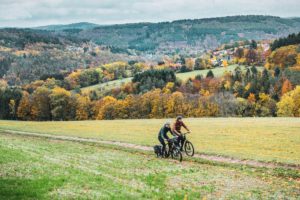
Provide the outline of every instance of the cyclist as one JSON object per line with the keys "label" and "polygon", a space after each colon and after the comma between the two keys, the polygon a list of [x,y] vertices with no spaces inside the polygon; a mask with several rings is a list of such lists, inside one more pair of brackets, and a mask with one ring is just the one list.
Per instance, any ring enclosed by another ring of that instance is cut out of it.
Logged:
{"label": "cyclist", "polygon": [[182,120],[184,118],[181,116],[177,116],[176,121],[173,126],[172,129],[172,133],[176,134],[178,137],[178,142],[180,145],[180,150],[183,151],[183,147],[185,139],[184,138],[181,131],[181,127],[184,127],[189,133],[190,131],[187,126],[186,126]]}
{"label": "cyclist", "polygon": [[170,122],[166,122],[162,128],[160,130],[158,135],[158,139],[160,143],[161,143],[163,147],[162,149],[162,153],[164,153],[166,148],[166,145],[164,139],[169,140],[169,138],[167,134],[169,131],[172,135],[173,134],[171,128],[171,124]]}

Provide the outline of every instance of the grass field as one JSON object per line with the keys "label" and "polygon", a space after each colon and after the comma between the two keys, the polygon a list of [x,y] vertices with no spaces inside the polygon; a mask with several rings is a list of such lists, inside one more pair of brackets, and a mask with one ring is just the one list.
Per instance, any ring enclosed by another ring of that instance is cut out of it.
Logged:
{"label": "grass field", "polygon": [[[194,78],[197,75],[203,75],[201,76],[206,77],[207,74],[210,69],[205,69],[207,70],[197,70],[185,73],[178,73],[176,74],[177,78],[181,79],[182,80],[186,80],[190,78]],[[238,65],[231,65],[227,67],[220,67],[212,69],[211,69],[214,74],[215,77],[219,77],[223,75],[226,71],[229,72],[234,72],[234,71]],[[241,70],[246,71],[246,67],[244,66],[240,66]],[[260,72],[262,69],[262,67],[257,67]]]}
{"label": "grass field", "polygon": [[235,168],[190,162],[179,163],[174,161],[163,159],[158,159],[153,156],[137,152],[124,151],[124,150],[78,143],[37,138],[8,135],[0,132],[0,199],[7,199],[127,199],[184,199],[185,195],[189,199],[297,199],[300,194],[299,190],[300,184],[298,180],[273,175],[264,171],[259,171],[249,168]]}
{"label": "grass field", "polygon": [[[126,78],[124,79],[117,80],[106,82],[108,83],[103,83],[95,85],[82,88],[81,87],[81,91],[84,93],[87,93],[91,91],[96,90],[107,91],[117,87],[119,87],[123,84],[130,82],[132,78]],[[201,75],[204,77],[206,77],[207,73],[208,73],[209,69],[205,70],[196,70],[191,72],[183,73],[178,73],[176,74],[177,78],[178,78],[184,81],[190,78],[194,78],[197,75]],[[215,77],[219,77],[223,75],[226,71],[231,72],[235,71],[233,70],[239,65],[231,65],[227,67],[226,68],[222,67],[212,69],[213,73],[214,73]],[[246,70],[246,67],[244,66],[240,66],[242,70]],[[259,72],[260,71],[263,69],[262,67],[258,67]]]}
{"label": "grass field", "polygon": [[97,90],[110,90],[114,88],[119,87],[123,84],[125,84],[131,81],[132,78],[127,78],[123,79],[117,80],[106,82],[108,83],[103,83],[95,85],[82,88],[81,89],[82,92],[85,93],[89,93],[90,91]]}
{"label": "grass field", "polygon": [[[221,155],[243,159],[250,159],[262,161],[277,162],[293,164],[300,164],[300,118],[199,118],[197,119],[186,119],[185,121],[192,131],[192,134],[188,136],[195,146],[197,152],[209,154]],[[96,138],[108,140],[120,141],[151,146],[158,143],[157,138],[157,134],[160,128],[166,120],[152,119],[150,120],[126,120],[104,121],[88,121],[66,122],[32,122],[10,121],[0,121],[0,129],[15,130],[42,133],[90,138]]]}

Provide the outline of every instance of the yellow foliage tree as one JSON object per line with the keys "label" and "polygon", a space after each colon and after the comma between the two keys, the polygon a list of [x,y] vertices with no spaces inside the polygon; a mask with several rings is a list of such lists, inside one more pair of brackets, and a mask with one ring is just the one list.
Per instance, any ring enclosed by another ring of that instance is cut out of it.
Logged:
{"label": "yellow foliage tree", "polygon": [[76,102],[77,100],[76,107],[76,119],[79,120],[85,120],[89,119],[90,111],[91,102],[88,96],[82,96],[77,94],[76,97]]}
{"label": "yellow foliage tree", "polygon": [[231,84],[230,81],[226,80],[228,81],[225,81],[224,87],[227,91],[228,90],[231,88]]}
{"label": "yellow foliage tree", "polygon": [[184,112],[184,107],[183,109],[184,103],[184,98],[182,93],[180,92],[174,92],[169,99],[167,103],[167,112],[168,116],[171,116],[175,114],[175,113],[179,114],[183,114]]}
{"label": "yellow foliage tree", "polygon": [[300,86],[297,86],[295,89],[287,93],[282,96],[280,102],[277,103],[277,109],[278,107],[277,115],[280,116],[284,116],[289,117],[287,116],[294,117],[300,117]]}
{"label": "yellow foliage tree", "polygon": [[174,88],[175,85],[174,82],[168,82],[164,88],[163,89],[163,93],[166,93],[170,94]]}
{"label": "yellow foliage tree", "polygon": [[195,63],[194,59],[190,58],[189,58],[185,60],[186,64],[186,66],[189,70],[193,71],[191,70],[194,70],[194,67]]}
{"label": "yellow foliage tree", "polygon": [[97,119],[101,120],[106,119],[112,119],[111,113],[107,112],[113,107],[113,105],[118,102],[117,101],[114,97],[110,96],[107,96],[105,97],[99,101],[98,102],[96,106]]}
{"label": "yellow foliage tree", "polygon": [[32,95],[32,99],[31,116],[33,120],[51,120],[50,100],[49,94],[50,96],[51,92],[48,88],[44,87],[40,87],[36,89]]}
{"label": "yellow foliage tree", "polygon": [[260,93],[259,96],[260,101],[263,103],[270,101],[271,97],[270,99],[270,96],[264,93]]}
{"label": "yellow foliage tree", "polygon": [[223,60],[222,63],[223,67],[225,67],[225,69],[228,65],[228,64],[227,60]]}
{"label": "yellow foliage tree", "polygon": [[297,55],[297,46],[295,45],[291,45],[287,46],[281,47],[272,52],[271,54],[268,58],[268,63],[270,64],[270,68],[275,68],[273,67],[278,66],[282,68],[282,69],[286,67],[290,67],[296,64],[298,56]]}
{"label": "yellow foliage tree", "polygon": [[54,120],[69,120],[74,116],[70,115],[74,112],[71,112],[73,108],[71,102],[71,92],[68,91],[63,88],[57,87],[53,89],[51,94],[50,97],[51,113]]}
{"label": "yellow foliage tree", "polygon": [[3,89],[7,87],[8,85],[6,81],[2,79],[0,79],[0,89]]}
{"label": "yellow foliage tree", "polygon": [[30,120],[31,118],[31,108],[30,97],[28,93],[29,92],[24,91],[18,107],[17,113],[17,117],[22,120]]}

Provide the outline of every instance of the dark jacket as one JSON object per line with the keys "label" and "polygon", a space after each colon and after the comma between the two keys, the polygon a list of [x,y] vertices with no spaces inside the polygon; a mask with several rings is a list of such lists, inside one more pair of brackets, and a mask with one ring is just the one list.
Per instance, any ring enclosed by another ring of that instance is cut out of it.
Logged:
{"label": "dark jacket", "polygon": [[168,132],[172,133],[171,128],[169,128],[165,126],[161,128],[158,135],[159,138],[169,139],[168,135],[167,134]]}

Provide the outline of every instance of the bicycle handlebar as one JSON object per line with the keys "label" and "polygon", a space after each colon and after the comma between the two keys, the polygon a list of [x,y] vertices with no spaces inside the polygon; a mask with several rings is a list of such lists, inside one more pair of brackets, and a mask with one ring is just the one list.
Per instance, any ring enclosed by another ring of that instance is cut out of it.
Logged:
{"label": "bicycle handlebar", "polygon": [[[181,133],[182,135],[186,135],[191,133],[190,130],[189,132]],[[168,142],[173,139],[171,138],[169,139],[163,139]],[[177,136],[174,136],[174,138],[178,138],[180,136],[175,135]]]}
{"label": "bicycle handlebar", "polygon": [[181,133],[184,135],[190,134],[192,132],[188,131],[190,132]]}

